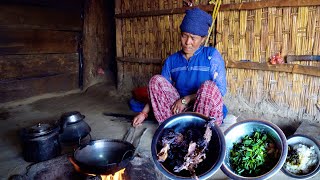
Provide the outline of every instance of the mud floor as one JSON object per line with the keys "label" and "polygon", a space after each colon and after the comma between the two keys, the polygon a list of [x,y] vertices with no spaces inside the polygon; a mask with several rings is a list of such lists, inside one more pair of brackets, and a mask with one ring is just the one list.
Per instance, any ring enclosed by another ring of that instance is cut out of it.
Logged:
{"label": "mud floor", "polygon": [[[32,164],[23,160],[19,133],[21,129],[32,126],[38,123],[52,123],[58,120],[62,113],[70,111],[78,111],[86,116],[85,120],[91,128],[91,133],[92,139],[103,139],[107,138],[116,139],[122,139],[131,126],[131,119],[121,117],[107,116],[103,113],[115,113],[129,115],[137,114],[129,109],[128,102],[131,95],[118,93],[116,88],[107,84],[97,84],[87,89],[85,92],[38,100],[38,101],[27,103],[21,105],[17,104],[11,107],[0,107],[0,137],[0,179],[7,179],[12,175],[25,173],[27,166]],[[151,159],[151,155],[150,148],[153,134],[158,126],[158,123],[152,120],[148,120],[136,129],[136,133],[133,140],[134,143],[140,140],[136,151],[143,157]],[[286,135],[292,135],[299,126],[301,122],[297,122],[293,120],[260,114],[258,115],[251,112],[241,111],[233,111],[230,109],[229,114],[238,118],[237,120],[256,118],[268,120],[276,124],[284,131]],[[228,179],[220,170],[209,179]],[[289,179],[281,171],[271,179]],[[72,152],[72,148],[67,148],[63,149],[63,154]],[[220,129],[224,130],[230,125],[227,121]],[[162,176],[157,175],[158,179],[167,179]],[[313,179],[320,178],[318,176]]]}

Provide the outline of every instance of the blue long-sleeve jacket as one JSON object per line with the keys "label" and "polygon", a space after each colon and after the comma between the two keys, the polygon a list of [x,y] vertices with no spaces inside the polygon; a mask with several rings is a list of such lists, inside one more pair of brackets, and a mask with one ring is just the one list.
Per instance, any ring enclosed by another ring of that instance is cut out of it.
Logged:
{"label": "blue long-sleeve jacket", "polygon": [[183,55],[181,50],[173,54],[166,59],[162,69],[162,76],[163,76],[176,87],[181,97],[192,94],[196,93],[198,89],[203,82],[207,80],[211,80],[215,82],[223,97],[226,93],[226,73],[225,64],[223,59],[219,52],[215,48],[211,47],[205,47],[201,46],[188,61]]}

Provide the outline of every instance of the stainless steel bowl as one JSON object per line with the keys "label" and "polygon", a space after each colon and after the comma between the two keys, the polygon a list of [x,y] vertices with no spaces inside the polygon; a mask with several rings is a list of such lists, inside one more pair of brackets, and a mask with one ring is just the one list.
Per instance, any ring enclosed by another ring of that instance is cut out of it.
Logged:
{"label": "stainless steel bowl", "polygon": [[[271,177],[277,173],[281,168],[285,162],[287,156],[288,148],[287,144],[286,137],[280,128],[272,123],[267,121],[261,120],[244,120],[230,126],[224,133],[225,134],[226,146],[226,156],[223,162],[221,169],[226,175],[232,179],[244,179],[242,180],[249,179],[267,179]],[[267,133],[274,141],[278,150],[280,151],[280,156],[278,161],[272,169],[266,173],[259,176],[253,177],[249,177],[241,176],[235,173],[235,172],[231,166],[230,161],[230,151],[233,147],[233,144],[239,142],[245,135],[249,135],[258,130],[263,131]]]}
{"label": "stainless steel bowl", "polygon": [[[184,170],[178,173],[173,171],[173,168],[165,164],[167,163],[160,163],[158,160],[157,155],[160,151],[162,147],[159,144],[163,135],[164,131],[167,129],[174,129],[175,132],[182,132],[186,129],[192,128],[205,132],[205,125],[210,119],[201,114],[192,112],[182,113],[173,116],[164,121],[157,129],[153,137],[151,149],[152,155],[153,160],[156,166],[162,174],[164,174],[167,178],[177,180],[189,180],[193,179],[188,171]],[[199,179],[206,179],[212,176],[221,166],[223,160],[225,156],[225,139],[223,134],[218,126],[213,125],[211,126],[212,134],[211,140],[208,147],[209,151],[206,155],[206,159],[197,166],[196,170],[196,174]]]}
{"label": "stainless steel bowl", "polygon": [[314,146],[318,159],[317,165],[307,174],[302,175],[298,175],[290,172],[286,170],[285,166],[283,166],[281,170],[282,170],[283,173],[290,177],[298,179],[308,179],[314,177],[320,170],[320,149],[319,151],[320,146],[315,139],[306,135],[299,134],[295,134],[295,135],[289,137],[287,141],[289,146],[290,145],[292,146],[297,144],[301,144],[305,145],[309,147]]}

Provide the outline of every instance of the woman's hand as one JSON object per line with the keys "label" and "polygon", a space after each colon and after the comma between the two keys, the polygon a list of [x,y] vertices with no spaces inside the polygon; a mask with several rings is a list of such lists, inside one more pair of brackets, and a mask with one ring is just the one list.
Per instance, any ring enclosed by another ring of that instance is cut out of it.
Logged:
{"label": "woman's hand", "polygon": [[187,106],[181,103],[183,102],[181,100],[183,99],[179,99],[173,104],[171,109],[173,114],[178,114],[185,111]]}
{"label": "woman's hand", "polygon": [[143,109],[142,112],[141,112],[137,115],[134,117],[132,125],[135,127],[136,127],[141,124],[143,123],[143,122],[147,117],[150,110],[150,105],[148,104],[146,104]]}
{"label": "woman's hand", "polygon": [[143,123],[143,122],[146,118],[147,117],[145,113],[140,113],[134,117],[133,122],[133,126],[136,127],[141,124]]}
{"label": "woman's hand", "polygon": [[[188,104],[194,101],[196,97],[196,94],[192,94],[187,96],[186,96],[180,99],[179,99],[172,105],[171,110],[173,114],[177,114],[183,112],[185,112],[188,108]],[[187,104],[183,104],[182,102],[182,99],[184,99],[186,103]]]}

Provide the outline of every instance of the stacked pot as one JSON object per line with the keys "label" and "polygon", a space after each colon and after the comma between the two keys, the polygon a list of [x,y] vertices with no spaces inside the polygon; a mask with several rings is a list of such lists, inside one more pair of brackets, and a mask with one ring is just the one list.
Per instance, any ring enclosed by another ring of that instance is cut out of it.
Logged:
{"label": "stacked pot", "polygon": [[88,124],[84,120],[85,116],[77,111],[73,111],[62,114],[61,119],[54,124],[39,123],[31,127],[22,129],[20,133],[21,135],[22,146],[23,154],[24,159],[29,162],[39,162],[51,159],[61,154],[61,143],[71,143],[80,142],[81,139],[85,137],[90,133],[91,129]]}

